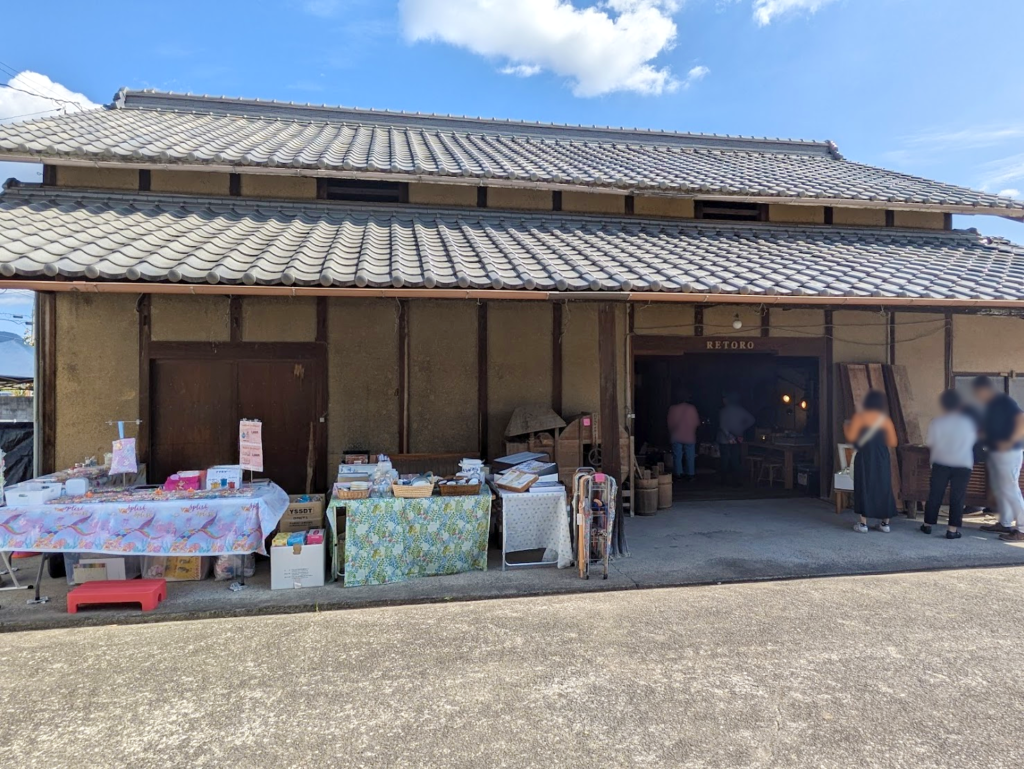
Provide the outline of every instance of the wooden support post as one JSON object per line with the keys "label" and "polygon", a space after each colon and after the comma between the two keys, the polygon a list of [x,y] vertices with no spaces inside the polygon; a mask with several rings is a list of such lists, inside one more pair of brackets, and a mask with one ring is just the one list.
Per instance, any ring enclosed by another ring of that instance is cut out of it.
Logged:
{"label": "wooden support post", "polygon": [[36,463],[37,475],[53,473],[56,469],[55,463],[56,431],[56,292],[38,292],[36,296],[36,396],[39,400],[38,411],[38,421],[41,433],[37,446],[39,457]]}
{"label": "wooden support post", "polygon": [[326,343],[328,336],[328,298],[324,296],[318,296],[316,299],[316,331],[315,342]]}
{"label": "wooden support post", "polygon": [[486,461],[488,454],[488,315],[486,302],[479,302],[478,307],[478,326],[477,330],[478,342],[477,350],[478,376],[478,434],[480,457]]}
{"label": "wooden support post", "polygon": [[408,324],[409,305],[408,300],[399,300],[398,333],[398,441],[400,454],[409,453],[409,430],[408,407],[409,400],[408,385],[408,363],[409,359]]}
{"label": "wooden support post", "polygon": [[953,346],[954,342],[953,329],[953,313],[947,312],[944,317],[945,322],[944,327],[945,334],[944,343],[944,363],[945,385],[947,389],[954,387],[953,363]]}
{"label": "wooden support post", "polygon": [[887,311],[888,331],[888,362],[891,366],[896,364],[896,327],[895,312],[891,310]]}
{"label": "wooden support post", "polygon": [[598,349],[600,378],[599,401],[601,451],[603,471],[615,478],[618,484],[622,480],[621,454],[619,440],[621,424],[619,402],[618,341],[616,334],[616,306],[609,303],[602,303],[598,310]]}
{"label": "wooden support post", "polygon": [[242,297],[233,295],[229,299],[229,314],[230,342],[242,342]]}
{"label": "wooden support post", "polygon": [[563,306],[562,302],[556,302],[552,307],[552,410],[557,414],[561,415],[563,404],[563,351],[562,347],[563,327]]}
{"label": "wooden support post", "polygon": [[151,374],[150,347],[152,338],[151,325],[151,294],[142,294],[137,302],[138,324],[139,383],[138,396],[139,401],[138,417],[141,421],[137,434],[137,455],[140,462],[150,463],[151,451],[151,409],[150,405],[151,385],[150,378]]}
{"label": "wooden support post", "polygon": [[760,316],[760,336],[767,339],[770,335],[770,311],[769,306],[765,305],[761,307]]}
{"label": "wooden support post", "polygon": [[694,307],[694,336],[700,337],[704,335],[704,308],[701,304]]}
{"label": "wooden support post", "polygon": [[833,311],[827,308],[824,312],[825,336],[825,355],[823,367],[825,378],[824,388],[825,402],[820,412],[820,422],[824,438],[824,444],[821,459],[822,470],[820,482],[822,496],[827,496],[832,485],[836,452],[835,427],[835,381],[836,375],[834,361]]}

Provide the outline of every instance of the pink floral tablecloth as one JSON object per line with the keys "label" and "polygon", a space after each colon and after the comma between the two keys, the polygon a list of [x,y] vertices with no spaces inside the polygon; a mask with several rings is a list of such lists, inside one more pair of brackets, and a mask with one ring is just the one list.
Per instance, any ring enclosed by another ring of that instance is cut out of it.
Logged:
{"label": "pink floral tablecloth", "polygon": [[214,555],[264,553],[264,539],[275,527],[288,506],[288,496],[279,486],[271,483],[243,487],[242,494],[195,493],[188,495],[156,495],[151,492],[125,493],[71,498],[36,506],[0,507],[0,551],[73,552],[130,555]]}

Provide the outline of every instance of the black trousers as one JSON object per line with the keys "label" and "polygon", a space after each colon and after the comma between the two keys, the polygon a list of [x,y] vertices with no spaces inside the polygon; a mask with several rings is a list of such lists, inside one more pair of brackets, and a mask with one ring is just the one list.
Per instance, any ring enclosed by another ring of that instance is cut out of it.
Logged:
{"label": "black trousers", "polygon": [[972,468],[951,467],[934,463],[931,467],[931,476],[929,496],[925,510],[925,523],[929,525],[936,524],[947,486],[949,486],[949,526],[958,527],[962,525],[967,488],[972,472]]}
{"label": "black trousers", "polygon": [[721,479],[722,483],[736,484],[740,483],[742,470],[741,451],[741,446],[737,443],[729,444],[719,443],[720,455],[720,467]]}

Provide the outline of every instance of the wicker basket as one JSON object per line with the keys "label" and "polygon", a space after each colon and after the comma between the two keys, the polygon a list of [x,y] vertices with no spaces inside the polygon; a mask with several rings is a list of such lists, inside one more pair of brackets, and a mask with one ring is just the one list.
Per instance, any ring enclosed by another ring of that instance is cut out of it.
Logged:
{"label": "wicker basket", "polygon": [[[479,482],[472,484],[452,485],[442,484],[437,487],[441,496],[474,496],[480,494],[481,484]],[[445,479],[448,480],[455,480],[453,479]]]}
{"label": "wicker basket", "polygon": [[408,498],[412,499],[419,498],[426,498],[432,496],[435,484],[431,483],[418,486],[403,485],[392,483],[393,496],[397,498]]}
{"label": "wicker basket", "polygon": [[370,488],[355,490],[347,490],[335,489],[332,493],[333,499],[344,500],[352,500],[365,499],[369,498],[370,492]]}

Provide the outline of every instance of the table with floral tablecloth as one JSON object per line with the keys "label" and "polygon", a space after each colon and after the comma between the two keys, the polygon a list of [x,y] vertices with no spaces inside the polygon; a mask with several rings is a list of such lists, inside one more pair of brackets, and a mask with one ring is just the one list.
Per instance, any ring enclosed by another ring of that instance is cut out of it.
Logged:
{"label": "table with floral tablecloth", "polygon": [[[570,534],[565,491],[538,493],[516,493],[499,489],[502,512],[503,567],[521,565],[555,565],[559,568],[570,567],[573,557],[573,548]],[[543,561],[527,564],[514,564],[507,561],[507,553],[544,548]]]}
{"label": "table with floral tablecloth", "polygon": [[91,492],[89,496],[63,497],[38,505],[0,507],[0,551],[69,552],[121,555],[216,555],[265,553],[264,540],[275,528],[289,503],[288,495],[274,483],[258,483],[237,489],[188,492],[184,491],[166,492],[150,489],[120,489]]}
{"label": "table with floral tablecloth", "polygon": [[[457,573],[487,568],[487,544],[492,496],[484,486],[479,494],[470,496],[434,496],[420,499],[372,498],[357,500],[332,500],[327,511],[334,549],[334,577],[341,577],[339,565],[344,562],[344,586],[387,584],[416,577]],[[344,508],[344,537],[339,537],[339,512]]]}

